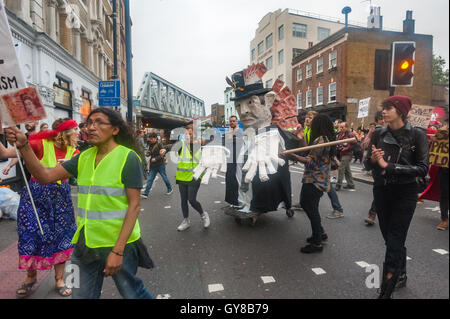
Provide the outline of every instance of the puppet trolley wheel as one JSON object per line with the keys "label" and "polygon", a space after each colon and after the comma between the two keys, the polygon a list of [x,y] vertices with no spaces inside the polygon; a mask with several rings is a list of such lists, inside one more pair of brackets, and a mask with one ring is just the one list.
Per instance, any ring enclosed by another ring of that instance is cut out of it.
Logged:
{"label": "puppet trolley wheel", "polygon": [[290,218],[292,218],[294,215],[294,210],[292,209],[287,209],[286,211],[286,215]]}

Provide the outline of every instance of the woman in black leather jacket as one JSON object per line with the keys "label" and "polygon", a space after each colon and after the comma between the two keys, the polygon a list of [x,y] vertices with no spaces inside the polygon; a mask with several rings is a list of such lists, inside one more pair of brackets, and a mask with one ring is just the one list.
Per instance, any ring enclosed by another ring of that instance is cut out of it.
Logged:
{"label": "woman in black leather jacket", "polygon": [[406,284],[406,249],[405,245],[407,234],[416,206],[418,195],[417,178],[426,176],[429,164],[428,155],[428,144],[425,132],[418,128],[412,127],[410,123],[406,121],[407,116],[412,104],[410,98],[402,96],[393,96],[383,100],[383,117],[388,126],[377,129],[372,135],[367,156],[364,162],[366,169],[374,169],[374,186],[373,191],[380,227],[386,246],[386,253],[383,268],[383,276],[379,299],[389,299],[394,289],[402,287]]}

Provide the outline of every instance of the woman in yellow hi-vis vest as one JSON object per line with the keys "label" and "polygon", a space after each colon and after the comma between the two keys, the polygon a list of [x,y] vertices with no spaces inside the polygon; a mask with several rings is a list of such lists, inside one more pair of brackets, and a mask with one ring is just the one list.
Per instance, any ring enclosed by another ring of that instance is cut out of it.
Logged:
{"label": "woman in yellow hi-vis vest", "polygon": [[177,229],[179,231],[183,231],[190,227],[189,212],[188,203],[200,214],[204,228],[208,228],[210,225],[210,221],[208,213],[204,211],[197,199],[197,195],[200,185],[201,180],[195,180],[193,177],[194,173],[194,169],[200,161],[201,155],[201,147],[200,143],[194,143],[193,130],[192,122],[185,127],[187,133],[178,154],[178,160],[176,178],[176,183],[178,184],[181,198],[181,206],[184,219]]}
{"label": "woman in yellow hi-vis vest", "polygon": [[[56,290],[61,296],[66,297],[71,295],[72,291],[65,286],[64,279],[65,262],[70,260],[74,246],[70,242],[76,230],[76,224],[70,186],[67,179],[61,179],[45,185],[41,185],[32,174],[29,184],[30,191],[34,201],[43,231],[42,235],[38,226],[30,196],[25,186],[22,191],[17,216],[19,269],[27,269],[27,277],[22,286],[15,291],[18,298],[23,298],[29,295],[37,277],[37,270],[51,270],[54,266],[55,272]],[[79,152],[75,149],[78,138],[78,126],[76,122],[70,119],[57,119],[52,126],[52,130],[38,133],[33,133],[29,136],[30,150],[44,168],[49,169],[56,167],[59,162],[70,159]]]}
{"label": "woman in yellow hi-vis vest", "polygon": [[42,185],[73,176],[78,180],[78,201],[77,230],[72,241],[76,246],[72,255],[72,264],[77,266],[80,274],[79,285],[73,287],[73,299],[89,299],[100,298],[104,277],[112,276],[121,295],[125,298],[152,298],[143,283],[136,275],[138,266],[149,268],[153,266],[140,237],[140,228],[137,218],[140,211],[140,190],[143,185],[143,174],[140,158],[134,150],[138,149],[135,144],[134,133],[118,112],[107,108],[97,108],[91,112],[87,119],[88,141],[92,147],[59,166],[47,171],[36,158],[28,145],[25,135],[16,128],[5,129],[7,139],[11,144],[15,143],[22,154],[29,170]]}

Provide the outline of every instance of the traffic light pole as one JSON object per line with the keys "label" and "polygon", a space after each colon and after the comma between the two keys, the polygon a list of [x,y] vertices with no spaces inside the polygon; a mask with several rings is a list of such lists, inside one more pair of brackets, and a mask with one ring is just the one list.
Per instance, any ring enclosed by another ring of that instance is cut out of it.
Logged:
{"label": "traffic light pole", "polygon": [[394,96],[395,94],[395,87],[390,87],[389,90],[389,96]]}
{"label": "traffic light pole", "polygon": [[114,0],[112,2],[113,8],[113,12],[111,16],[113,20],[113,74],[111,78],[114,80],[118,80],[117,57],[117,7],[117,2],[118,1]]}

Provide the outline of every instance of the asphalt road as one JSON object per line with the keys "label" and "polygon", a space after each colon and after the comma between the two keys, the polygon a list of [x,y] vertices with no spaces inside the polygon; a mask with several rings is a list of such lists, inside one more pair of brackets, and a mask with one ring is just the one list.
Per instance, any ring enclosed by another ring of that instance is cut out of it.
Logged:
{"label": "asphalt road", "polygon": [[[343,190],[338,193],[346,217],[333,220],[324,217],[332,211],[328,196],[323,196],[320,205],[323,225],[329,237],[322,253],[310,255],[301,254],[299,249],[306,244],[305,239],[311,235],[310,223],[305,213],[297,211],[293,218],[288,218],[283,209],[260,216],[255,226],[245,223],[238,225],[233,218],[222,213],[219,208],[225,206],[224,199],[225,188],[223,175],[206,186],[201,186],[198,198],[211,219],[211,227],[204,230],[198,213],[190,208],[191,228],[180,233],[176,229],[182,219],[178,187],[174,187],[173,195],[167,196],[165,186],[160,177],[155,183],[148,200],[142,200],[142,211],[139,219],[143,238],[156,265],[153,270],[140,269],[138,275],[145,283],[152,295],[159,298],[184,299],[326,299],[371,299],[377,296],[376,289],[366,287],[366,280],[370,273],[363,267],[374,264],[381,268],[384,257],[385,249],[378,225],[366,227],[364,221],[372,199],[371,185],[357,182],[355,192]],[[408,286],[395,293],[394,298],[417,299],[449,298],[449,233],[435,230],[440,218],[438,203],[428,201],[418,205],[411,225],[406,245],[408,249]],[[49,276],[30,298],[59,298],[52,289],[54,276]],[[0,240],[7,234],[10,242],[18,239],[12,222],[0,222]],[[301,170],[295,167],[292,170],[293,203],[297,203],[300,189]],[[102,298],[121,298],[112,280],[108,278],[104,282]],[[175,169],[174,164],[168,164],[169,179],[174,183]],[[1,240],[0,250],[8,245]]]}

